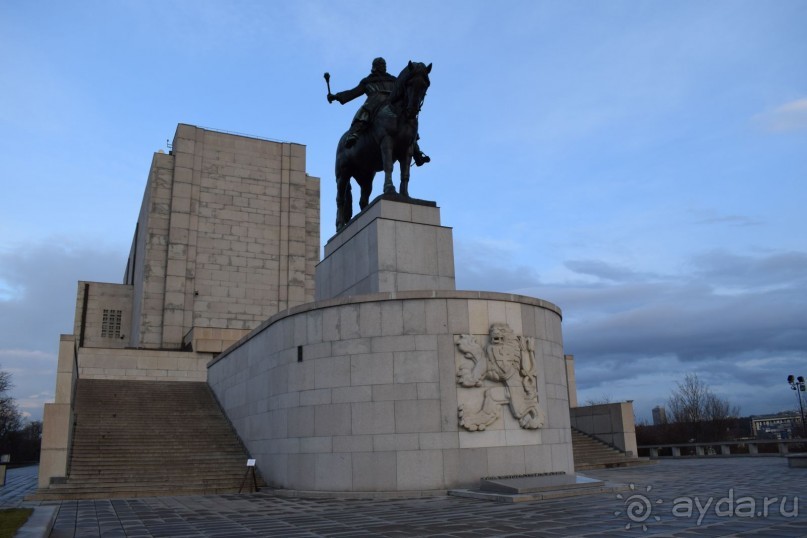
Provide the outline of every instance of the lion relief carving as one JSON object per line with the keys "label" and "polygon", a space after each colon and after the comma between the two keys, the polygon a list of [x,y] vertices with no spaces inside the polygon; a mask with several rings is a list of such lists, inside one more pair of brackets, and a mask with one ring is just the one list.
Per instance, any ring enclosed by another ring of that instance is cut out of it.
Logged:
{"label": "lion relief carving", "polygon": [[531,337],[517,336],[506,323],[495,323],[490,326],[487,345],[483,348],[473,335],[458,335],[456,343],[457,348],[464,358],[457,371],[457,383],[463,387],[483,390],[482,404],[479,410],[470,409],[466,403],[458,407],[459,425],[469,431],[483,431],[500,417],[501,407],[506,404],[523,429],[538,429],[545,425],[545,415],[538,402],[535,354],[535,339]]}

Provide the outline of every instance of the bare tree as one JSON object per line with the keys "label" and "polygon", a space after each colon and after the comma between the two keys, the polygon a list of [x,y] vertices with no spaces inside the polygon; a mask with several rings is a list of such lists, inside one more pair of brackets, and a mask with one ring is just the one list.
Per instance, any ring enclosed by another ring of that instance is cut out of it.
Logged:
{"label": "bare tree", "polygon": [[22,424],[22,418],[13,399],[8,392],[13,386],[11,379],[11,373],[6,371],[0,370],[0,446],[0,450],[7,450],[8,438],[10,434],[19,430]]}
{"label": "bare tree", "polygon": [[612,399],[611,395],[607,394],[603,394],[596,398],[590,398],[585,401],[585,405],[588,406],[607,404],[612,403]]}
{"label": "bare tree", "polygon": [[730,421],[739,415],[739,407],[731,405],[729,401],[714,394],[706,383],[693,373],[688,373],[669,397],[667,405],[670,421],[681,425],[691,438],[700,441],[707,441],[720,439],[724,437]]}

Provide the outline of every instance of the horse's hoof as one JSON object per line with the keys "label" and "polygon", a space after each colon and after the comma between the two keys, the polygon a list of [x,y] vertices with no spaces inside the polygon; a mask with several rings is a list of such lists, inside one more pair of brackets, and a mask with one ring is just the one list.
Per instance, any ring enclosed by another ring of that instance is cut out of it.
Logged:
{"label": "horse's hoof", "polygon": [[394,186],[388,186],[390,187],[385,187],[384,192],[384,194],[397,194]]}

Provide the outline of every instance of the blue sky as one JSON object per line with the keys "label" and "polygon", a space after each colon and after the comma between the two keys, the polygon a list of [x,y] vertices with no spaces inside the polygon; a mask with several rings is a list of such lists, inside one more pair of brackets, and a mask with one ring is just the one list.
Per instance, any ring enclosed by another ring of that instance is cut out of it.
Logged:
{"label": "blue sky", "polygon": [[433,64],[432,82],[421,116],[422,146],[434,162],[413,171],[410,194],[439,203],[444,224],[454,228],[458,288],[516,292],[552,301],[564,310],[565,351],[576,356],[580,400],[634,400],[638,418],[646,418],[687,372],[694,372],[748,415],[795,408],[796,399],[784,381],[788,373],[807,375],[807,186],[807,1],[718,1],[502,2],[323,2],[168,1],[4,2],[0,5],[0,154],[0,367],[13,372],[19,406],[34,419],[53,395],[58,334],[71,332],[77,279],[120,282],[153,151],[163,148],[179,122],[306,144],[309,174],[322,179],[322,242],[334,232],[334,148],[359,104],[327,104],[323,72],[330,71],[333,91],[349,89],[368,73],[372,58],[383,55],[394,75],[411,59]]}

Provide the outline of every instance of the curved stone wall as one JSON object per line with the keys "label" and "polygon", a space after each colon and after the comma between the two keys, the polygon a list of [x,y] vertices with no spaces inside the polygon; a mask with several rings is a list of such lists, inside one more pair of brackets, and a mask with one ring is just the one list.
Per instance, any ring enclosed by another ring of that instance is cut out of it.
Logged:
{"label": "curved stone wall", "polygon": [[[523,296],[481,292],[433,291],[370,294],[311,303],[277,314],[211,362],[207,370],[209,383],[270,486],[295,490],[347,492],[390,492],[434,490],[477,486],[480,477],[573,471],[568,402],[559,309],[551,303]],[[492,325],[512,328],[511,347],[499,349],[488,335]],[[485,361],[490,372],[509,361],[518,366],[485,376]],[[462,405],[467,427],[461,426],[457,410]],[[527,400],[537,392],[537,408]]]}

